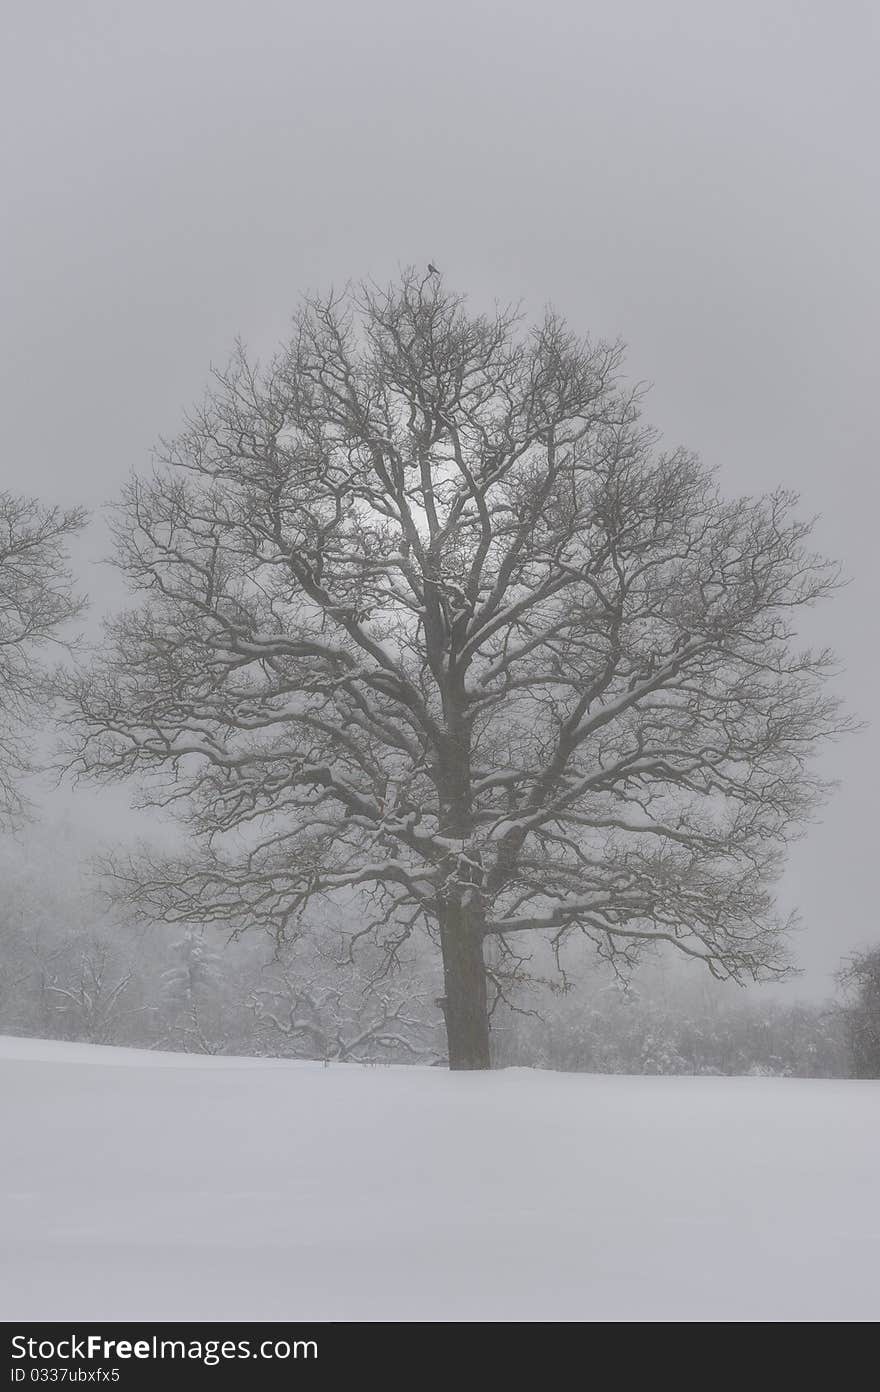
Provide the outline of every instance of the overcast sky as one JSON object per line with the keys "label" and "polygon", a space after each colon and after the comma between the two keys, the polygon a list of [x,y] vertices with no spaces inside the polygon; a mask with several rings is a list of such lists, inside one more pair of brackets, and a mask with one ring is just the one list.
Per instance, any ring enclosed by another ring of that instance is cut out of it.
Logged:
{"label": "overcast sky", "polygon": [[[645,410],[671,443],[685,443],[720,468],[728,492],[756,491],[782,483],[800,490],[805,513],[820,513],[819,546],[844,559],[852,584],[811,623],[811,639],[834,642],[847,668],[842,684],[855,711],[870,721],[878,706],[880,578],[877,475],[878,425],[880,18],[873,0],[603,0],[401,3],[195,0],[3,0],[0,69],[2,116],[2,279],[0,393],[4,453],[0,486],[98,508],[201,393],[210,361],[223,361],[235,334],[266,351],[282,336],[300,292],[431,260],[478,301],[520,299],[533,314],[550,300],[580,329],[627,340],[631,374],[655,384]],[[808,927],[796,946],[807,973],[800,990],[823,990],[842,952],[876,938],[877,728],[832,751],[823,765],[843,786],[792,858],[782,898],[801,904]],[[85,567],[97,609],[115,592],[106,571]],[[86,551],[97,556],[105,542],[95,527]],[[94,797],[81,805],[99,818]]]}

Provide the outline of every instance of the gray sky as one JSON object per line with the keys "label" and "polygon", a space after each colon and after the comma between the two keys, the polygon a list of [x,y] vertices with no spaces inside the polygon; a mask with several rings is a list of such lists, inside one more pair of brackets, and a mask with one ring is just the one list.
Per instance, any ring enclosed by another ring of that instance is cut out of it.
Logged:
{"label": "gray sky", "polygon": [[[755,491],[781,483],[800,489],[805,513],[820,513],[819,546],[845,560],[852,585],[811,624],[810,639],[835,644],[848,670],[842,684],[856,712],[871,721],[878,704],[878,362],[880,207],[876,149],[879,116],[880,13],[872,0],[650,0],[434,3],[170,0],[133,1],[3,0],[0,39],[2,154],[0,375],[4,452],[0,486],[100,506],[201,392],[210,362],[224,360],[234,334],[267,351],[282,336],[299,293],[368,274],[384,280],[402,263],[436,261],[452,285],[484,299],[519,299],[535,314],[550,300],[580,329],[628,340],[630,372],[655,384],[645,412],[673,443],[685,443],[719,466],[728,491]],[[819,824],[793,854],[782,897],[801,904],[808,926],[797,947],[808,973],[800,989],[822,990],[843,951],[876,937],[877,728],[832,751],[823,766],[844,783]],[[88,583],[98,608],[116,591],[111,575],[89,566]],[[96,556],[105,544],[95,528],[85,549]],[[81,804],[100,821],[100,798]]]}

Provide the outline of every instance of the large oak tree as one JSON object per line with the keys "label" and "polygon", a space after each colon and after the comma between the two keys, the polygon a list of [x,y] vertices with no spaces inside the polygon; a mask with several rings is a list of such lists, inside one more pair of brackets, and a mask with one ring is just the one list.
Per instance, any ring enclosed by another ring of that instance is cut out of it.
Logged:
{"label": "large oak tree", "polygon": [[142,905],[169,918],[265,925],[283,937],[318,898],[356,900],[388,953],[419,924],[427,924],[442,955],[450,1065],[463,1069],[489,1066],[486,946],[543,933],[558,947],[579,935],[606,957],[628,964],[644,943],[667,942],[722,976],[757,977],[783,968],[786,926],[774,913],[771,889],[783,848],[823,792],[808,763],[816,743],[844,724],[825,688],[830,656],[798,649],[793,630],[800,610],[835,588],[836,570],[808,551],[809,526],[794,519],[790,495],[724,500],[709,470],[683,449],[663,453],[639,416],[637,394],[620,386],[621,347],[577,338],[554,313],[530,329],[511,311],[477,316],[435,277],[408,273],[386,291],[368,286],[304,304],[290,342],[267,366],[253,366],[240,349],[178,438],[163,447],[154,475],[129,484],[117,520],[118,559],[139,599],[109,625],[105,654],[87,674],[68,678],[78,768],[98,778],[143,777],[147,799],[176,807],[196,839],[195,853],[137,864],[132,872]]}

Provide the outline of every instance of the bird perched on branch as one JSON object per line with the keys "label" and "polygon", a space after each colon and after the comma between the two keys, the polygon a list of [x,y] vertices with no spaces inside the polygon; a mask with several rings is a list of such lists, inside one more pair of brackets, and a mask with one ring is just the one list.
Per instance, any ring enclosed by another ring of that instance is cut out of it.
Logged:
{"label": "bird perched on branch", "polygon": [[429,275],[440,275],[441,273],[430,261],[427,268]]}

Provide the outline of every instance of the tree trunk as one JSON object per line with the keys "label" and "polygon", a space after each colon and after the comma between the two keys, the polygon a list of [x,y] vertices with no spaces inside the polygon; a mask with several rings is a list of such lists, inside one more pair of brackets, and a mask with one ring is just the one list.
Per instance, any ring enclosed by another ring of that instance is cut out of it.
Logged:
{"label": "tree trunk", "polygon": [[482,1070],[491,1068],[486,974],[483,953],[483,936],[479,922],[475,923],[463,905],[449,905],[440,917],[441,942],[444,971],[445,995],[443,1006],[447,1033],[449,1065],[451,1070]]}

